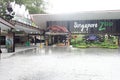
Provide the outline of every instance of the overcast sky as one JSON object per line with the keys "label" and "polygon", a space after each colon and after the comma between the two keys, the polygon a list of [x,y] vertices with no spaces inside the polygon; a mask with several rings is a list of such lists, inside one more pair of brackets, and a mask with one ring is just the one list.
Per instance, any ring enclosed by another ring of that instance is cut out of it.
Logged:
{"label": "overcast sky", "polygon": [[89,11],[104,10],[114,10],[118,9],[116,10],[120,9],[120,0],[48,0],[49,2],[49,6],[48,13],[56,14],[57,13],[71,13],[83,11]]}

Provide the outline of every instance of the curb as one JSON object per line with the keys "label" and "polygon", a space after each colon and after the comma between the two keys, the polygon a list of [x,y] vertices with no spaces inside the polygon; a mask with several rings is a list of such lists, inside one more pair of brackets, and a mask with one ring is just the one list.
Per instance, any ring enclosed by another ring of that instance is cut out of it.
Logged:
{"label": "curb", "polygon": [[35,53],[35,50],[39,47],[31,47],[22,49],[18,50],[14,51],[16,52],[10,53],[2,53],[0,57],[2,58],[0,59],[4,59],[12,57],[14,55],[23,53],[27,53],[29,51],[34,51]]}

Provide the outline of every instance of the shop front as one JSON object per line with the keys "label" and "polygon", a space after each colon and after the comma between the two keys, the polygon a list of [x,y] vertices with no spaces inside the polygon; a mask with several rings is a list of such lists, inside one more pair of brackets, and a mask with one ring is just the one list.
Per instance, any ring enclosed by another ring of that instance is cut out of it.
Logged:
{"label": "shop front", "polygon": [[15,47],[14,44],[15,46],[14,41],[14,32],[13,34],[12,29],[14,29],[14,25],[5,20],[1,18],[0,19],[0,50],[2,46],[3,48],[3,46],[7,48],[7,52],[15,52]]}
{"label": "shop front", "polygon": [[68,42],[69,44],[69,39],[67,37],[68,33],[46,33],[46,45],[51,45],[64,46],[68,46],[69,45]]}
{"label": "shop front", "polygon": [[47,30],[45,34],[45,38],[46,42],[45,41],[46,46],[51,45],[64,46],[68,46],[69,44],[69,39],[68,34],[69,36],[69,32],[65,27],[61,26],[56,26],[58,25],[54,26],[51,26],[47,28]]}

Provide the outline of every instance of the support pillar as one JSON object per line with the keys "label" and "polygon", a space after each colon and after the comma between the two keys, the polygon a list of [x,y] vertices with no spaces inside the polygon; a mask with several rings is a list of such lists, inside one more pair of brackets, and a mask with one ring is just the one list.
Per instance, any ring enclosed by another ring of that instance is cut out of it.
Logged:
{"label": "support pillar", "polygon": [[36,35],[35,37],[35,46],[36,44]]}

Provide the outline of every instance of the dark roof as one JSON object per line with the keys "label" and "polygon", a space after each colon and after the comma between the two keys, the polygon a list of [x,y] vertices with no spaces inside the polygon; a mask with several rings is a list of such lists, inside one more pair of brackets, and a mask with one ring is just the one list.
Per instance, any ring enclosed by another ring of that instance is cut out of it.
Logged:
{"label": "dark roof", "polygon": [[53,25],[55,26],[51,26],[47,28],[49,31],[54,32],[60,32],[64,33],[68,32],[67,28],[63,26]]}
{"label": "dark roof", "polygon": [[8,29],[6,28],[10,29],[8,28],[14,28],[14,26],[9,22],[1,18],[0,19],[0,24],[3,26],[0,26],[2,30],[3,29]]}
{"label": "dark roof", "polygon": [[16,29],[24,31],[28,33],[35,32],[40,32],[44,31],[40,29],[31,25],[26,24],[18,21],[12,20],[13,25],[14,23],[15,29]]}

